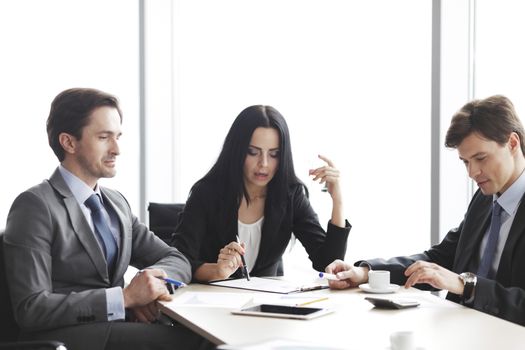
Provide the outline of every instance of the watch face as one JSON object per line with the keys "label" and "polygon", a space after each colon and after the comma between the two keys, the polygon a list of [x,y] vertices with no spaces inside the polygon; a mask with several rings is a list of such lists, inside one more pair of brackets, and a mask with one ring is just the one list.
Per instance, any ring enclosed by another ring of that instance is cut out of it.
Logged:
{"label": "watch face", "polygon": [[460,274],[461,279],[465,282],[463,283],[475,283],[477,279],[476,275],[470,272],[463,272],[465,273]]}

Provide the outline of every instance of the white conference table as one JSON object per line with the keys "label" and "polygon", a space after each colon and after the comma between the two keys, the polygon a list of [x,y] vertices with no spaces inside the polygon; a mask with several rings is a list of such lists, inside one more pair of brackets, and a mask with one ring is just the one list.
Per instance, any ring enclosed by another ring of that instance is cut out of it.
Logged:
{"label": "white conference table", "polygon": [[[376,309],[364,297],[373,295],[365,293],[358,288],[340,291],[325,290],[294,294],[294,296],[306,297],[309,295],[329,297],[328,303],[337,309],[334,313],[310,320],[300,320],[234,315],[230,312],[236,307],[193,306],[182,304],[176,305],[176,298],[183,298],[183,293],[193,293],[186,296],[203,293],[212,293],[223,296],[227,293],[234,293],[234,298],[246,298],[245,293],[252,293],[254,298],[263,298],[271,293],[264,293],[198,284],[192,284],[175,292],[175,303],[161,303],[161,311],[216,344],[238,345],[262,342],[274,339],[282,339],[323,346],[344,349],[389,349],[389,338],[391,333],[404,330],[414,331],[418,350],[464,350],[525,349],[525,327],[512,323],[454,303],[431,294],[414,289],[406,290],[402,287],[397,293],[374,296],[417,299],[421,305],[416,308],[397,310],[384,310]],[[273,293],[272,298],[280,298]]]}

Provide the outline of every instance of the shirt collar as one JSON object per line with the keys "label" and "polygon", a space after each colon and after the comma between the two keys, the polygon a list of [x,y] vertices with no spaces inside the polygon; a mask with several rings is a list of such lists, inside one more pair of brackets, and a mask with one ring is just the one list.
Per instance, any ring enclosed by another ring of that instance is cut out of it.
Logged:
{"label": "shirt collar", "polygon": [[498,203],[503,209],[507,214],[512,215],[516,212],[518,207],[525,192],[525,170],[517,179],[502,195],[498,197],[496,193],[493,196],[493,200],[497,200]]}
{"label": "shirt collar", "polygon": [[100,192],[100,188],[97,184],[94,190],[91,188],[84,182],[60,164],[59,166],[59,170],[66,183],[74,196],[78,203],[83,204],[92,194],[97,193],[102,200],[102,197]]}

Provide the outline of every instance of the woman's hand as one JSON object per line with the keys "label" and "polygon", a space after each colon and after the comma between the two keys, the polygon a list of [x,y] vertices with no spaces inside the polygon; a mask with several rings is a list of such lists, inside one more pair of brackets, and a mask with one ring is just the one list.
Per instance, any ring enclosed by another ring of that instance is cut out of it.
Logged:
{"label": "woman's hand", "polygon": [[317,155],[320,159],[327,163],[325,166],[309,170],[309,175],[313,176],[313,181],[319,181],[319,183],[325,183],[327,190],[331,195],[333,204],[332,209],[331,224],[341,227],[345,227],[345,220],[343,216],[343,203],[340,185],[339,181],[340,173],[331,160],[323,155]]}
{"label": "woman's hand", "polygon": [[223,279],[227,278],[233,274],[238,268],[243,266],[241,256],[245,254],[244,244],[240,244],[234,241],[232,241],[221,249],[219,253],[217,261],[217,265],[219,276]]}
{"label": "woman's hand", "polygon": [[342,200],[341,192],[339,182],[340,172],[335,166],[333,162],[328,158],[322,155],[317,155],[320,159],[327,163],[325,166],[314,169],[309,169],[309,175],[313,177],[313,181],[319,181],[320,184],[325,183],[328,191],[330,194],[333,200]]}

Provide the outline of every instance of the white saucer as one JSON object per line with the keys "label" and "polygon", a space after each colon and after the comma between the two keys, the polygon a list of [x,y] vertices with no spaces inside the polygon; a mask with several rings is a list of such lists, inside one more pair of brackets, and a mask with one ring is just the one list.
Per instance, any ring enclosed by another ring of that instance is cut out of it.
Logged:
{"label": "white saucer", "polygon": [[368,283],[367,284],[363,284],[359,285],[359,288],[365,292],[369,293],[382,294],[394,293],[395,292],[400,288],[400,286],[395,284],[390,284],[387,288],[381,289],[373,289],[370,287]]}

